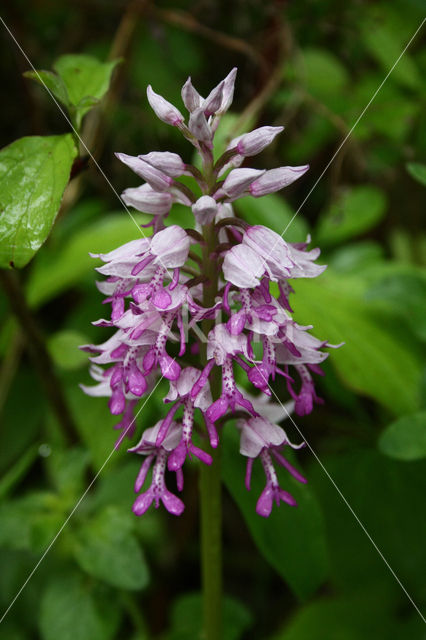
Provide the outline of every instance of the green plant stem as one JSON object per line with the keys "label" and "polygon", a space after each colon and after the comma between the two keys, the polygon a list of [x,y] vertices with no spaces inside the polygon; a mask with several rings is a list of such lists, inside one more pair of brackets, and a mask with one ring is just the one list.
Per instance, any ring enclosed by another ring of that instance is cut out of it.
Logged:
{"label": "green plant stem", "polygon": [[[212,465],[201,465],[200,472],[201,554],[203,599],[203,640],[220,640],[222,636],[222,526],[220,449],[207,448],[213,460]],[[214,252],[217,241],[213,224],[203,228],[204,240],[202,274],[208,279],[203,287],[203,302],[206,307],[213,307],[218,287],[217,265],[214,256]],[[211,374],[210,382],[213,401],[219,397],[221,387],[220,372],[217,368]],[[214,324],[214,320],[209,319],[202,322],[202,332],[206,337]],[[207,345],[204,341],[200,346],[203,364],[207,363],[206,350]]]}
{"label": "green plant stem", "polygon": [[212,456],[213,462],[211,466],[202,465],[200,471],[201,523],[201,553],[203,600],[203,640],[220,640],[222,636],[222,522],[220,449],[214,450],[210,448],[209,452]]}

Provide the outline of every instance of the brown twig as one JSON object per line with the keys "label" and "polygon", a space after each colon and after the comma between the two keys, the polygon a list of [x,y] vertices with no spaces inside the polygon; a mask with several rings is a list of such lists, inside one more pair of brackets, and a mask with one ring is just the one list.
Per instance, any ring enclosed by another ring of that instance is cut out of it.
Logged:
{"label": "brown twig", "polygon": [[275,51],[276,57],[272,70],[268,69],[267,79],[265,83],[241,114],[232,130],[229,137],[232,138],[246,129],[246,127],[256,120],[266,104],[281,84],[283,76],[283,70],[284,62],[288,55],[291,48],[291,34],[285,22],[280,19],[275,35],[276,47]]}
{"label": "brown twig", "polygon": [[1,417],[8,395],[12,383],[15,375],[18,369],[21,356],[25,342],[24,337],[20,329],[15,329],[12,333],[0,371],[0,417]]}
{"label": "brown twig", "polygon": [[8,298],[10,307],[17,319],[23,334],[26,338],[27,346],[35,368],[43,385],[49,402],[67,439],[72,443],[79,440],[74,422],[59,380],[56,374],[53,362],[47,349],[43,335],[33,314],[28,306],[19,280],[16,273],[0,269],[0,282]]}
{"label": "brown twig", "polygon": [[157,9],[154,14],[163,21],[204,37],[210,40],[219,46],[238,52],[248,57],[261,67],[265,65],[264,61],[257,51],[252,46],[242,39],[234,37],[206,26],[195,19],[191,14],[184,11],[165,9]]}

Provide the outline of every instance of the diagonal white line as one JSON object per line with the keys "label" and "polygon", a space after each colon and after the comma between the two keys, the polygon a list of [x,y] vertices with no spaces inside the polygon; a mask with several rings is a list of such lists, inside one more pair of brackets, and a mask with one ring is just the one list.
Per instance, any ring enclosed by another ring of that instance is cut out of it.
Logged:
{"label": "diagonal white line", "polygon": [[286,226],[281,234],[282,237],[294,220],[329,168],[339,153],[370,106],[397,65],[423,26],[426,21],[426,18],[424,18],[406,45],[401,53],[395,61],[383,80],[377,88],[368,102],[346,135],[314,184]]}
{"label": "diagonal white line", "polygon": [[[0,20],[3,25],[18,48],[58,108],[80,142],[126,211],[143,237],[147,237],[125,204],[121,199],[118,193],[78,133],[65,112],[43,80],[27,55],[1,16]],[[57,533],[51,541],[41,557],[17,593],[0,619],[1,624],[16,601],[41,564],[79,506],[95,483],[115,451],[114,447],[80,498],[77,502]],[[132,426],[140,413],[143,409],[164,377],[164,375],[162,375],[136,414],[134,418],[124,432],[125,435]],[[164,265],[161,259],[159,261],[169,274],[168,268]],[[175,357],[169,366],[175,361]]]}
{"label": "diagonal white line", "polygon": [[[28,56],[7,25],[2,17],[0,15],[0,20],[3,25],[10,36],[36,75],[39,81],[44,87],[69,125],[75,135],[113,192],[122,206],[126,211],[142,236],[148,238],[126,205],[105,173],[73,125],[69,117],[48,87],[45,83]],[[159,255],[158,260],[162,267],[166,270],[167,274],[171,277],[170,271],[163,262],[163,261]]]}
{"label": "diagonal white line", "polygon": [[[116,450],[115,446],[111,451],[98,471],[77,502],[56,534],[49,544],[36,564],[0,619],[0,624],[1,624],[18,598],[41,564],[72,517],[88,493],[99,477],[105,467]],[[152,390],[134,417],[132,421],[122,434],[125,434],[128,432],[147,403],[164,377],[165,376],[161,376]]]}
{"label": "diagonal white line", "polygon": [[146,237],[143,231],[138,223],[123,201],[121,200],[120,196],[107,176],[73,125],[69,117],[51,91],[47,86],[26,53],[13,34],[1,16],[0,15],[0,20],[8,33],[36,75],[40,83],[46,90],[52,99],[87,153],[114,193],[140,232],[142,236]]}
{"label": "diagonal white line", "polygon": [[325,474],[332,484],[347,507],[375,549],[411,603],[425,624],[426,624],[426,619],[403,584],[374,540],[359,517],[350,504],[337,484],[320,459],[318,455],[305,437],[301,430],[268,382],[263,373],[254,361],[252,361],[257,370],[260,374],[274,396],[302,438],[306,442],[307,446]]}

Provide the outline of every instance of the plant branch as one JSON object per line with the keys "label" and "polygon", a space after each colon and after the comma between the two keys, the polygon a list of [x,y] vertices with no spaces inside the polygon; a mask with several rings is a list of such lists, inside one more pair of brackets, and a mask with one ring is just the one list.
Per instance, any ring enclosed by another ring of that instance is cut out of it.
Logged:
{"label": "plant branch", "polygon": [[27,304],[20,282],[16,273],[0,269],[0,282],[8,298],[10,307],[17,319],[23,334],[26,338],[26,342],[34,367],[38,374],[49,402],[67,439],[72,443],[78,440],[78,436],[69,407],[62,389],[61,383],[55,371],[54,365],[46,346],[44,338],[35,318]]}

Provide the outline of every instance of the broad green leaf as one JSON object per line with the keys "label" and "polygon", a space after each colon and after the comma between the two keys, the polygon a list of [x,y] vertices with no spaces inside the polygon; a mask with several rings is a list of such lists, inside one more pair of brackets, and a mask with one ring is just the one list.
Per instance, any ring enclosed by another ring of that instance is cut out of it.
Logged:
{"label": "broad green leaf", "polygon": [[426,187],[426,165],[421,163],[409,163],[406,165],[408,171],[412,177]]}
{"label": "broad green leaf", "polygon": [[28,71],[23,74],[26,77],[34,80],[42,86],[50,91],[64,106],[69,107],[69,98],[67,89],[61,77],[50,71],[40,70],[38,71]]}
{"label": "broad green leaf", "polygon": [[380,279],[377,279],[368,289],[365,296],[367,300],[382,301],[386,303],[399,314],[405,318],[414,334],[422,340],[426,341],[426,316],[425,311],[426,289],[426,270],[418,268],[416,273],[392,273]]}
{"label": "broad green leaf", "polygon": [[[203,616],[202,611],[203,606],[201,594],[194,593],[181,596],[173,605],[171,616],[171,631],[166,635],[167,640],[194,640],[202,637],[202,620]],[[239,640],[244,632],[252,625],[252,616],[249,610],[237,600],[226,595],[223,600],[223,640]]]}
{"label": "broad green leaf", "polygon": [[[381,66],[384,72],[387,73],[400,56],[407,43],[400,34],[398,28],[394,28],[389,24],[383,23],[383,19],[379,18],[377,21],[365,20],[362,26],[362,35],[364,43],[370,53]],[[422,80],[417,68],[409,53],[405,52],[394,68],[391,75],[391,79],[406,87],[413,89],[419,88],[422,84]]]}
{"label": "broad green leaf", "polygon": [[384,216],[386,205],[386,200],[382,190],[372,186],[360,186],[344,190],[328,210],[321,215],[315,233],[315,241],[322,245],[339,243],[365,232],[376,225]]}
{"label": "broad green leaf", "polygon": [[105,95],[108,90],[113,70],[120,61],[119,59],[104,63],[91,56],[83,54],[69,54],[60,57],[54,64],[54,69],[62,79],[66,87],[70,101],[75,108],[76,112],[76,119],[77,129],[80,126],[82,117]]}
{"label": "broad green leaf", "polygon": [[387,427],[381,435],[379,441],[379,448],[381,452],[390,457],[400,460],[407,461],[414,460],[426,457],[426,411],[422,411],[410,415],[404,416],[395,421]]}
{"label": "broad green leaf", "polygon": [[77,152],[71,134],[43,137],[25,137],[0,150],[0,267],[23,267],[28,263],[47,238],[58,212],[63,193],[68,182],[72,164]]}
{"label": "broad green leaf", "polygon": [[[146,222],[150,217],[142,215],[135,215],[136,224],[123,210],[122,212],[113,214],[109,213],[101,220],[84,227],[72,234],[69,240],[55,252],[39,256],[30,277],[27,293],[29,304],[33,306],[38,306],[75,284],[86,276],[94,279],[96,273],[93,268],[101,263],[88,256],[90,252],[107,252],[129,241],[143,236],[137,224]],[[144,230],[144,235],[150,235],[148,230]]]}
{"label": "broad green leaf", "polygon": [[[330,353],[330,361],[346,384],[357,392],[370,396],[397,415],[416,410],[419,398],[419,387],[421,371],[421,360],[418,350],[418,344],[408,335],[401,335],[400,319],[391,312],[387,312],[381,307],[364,301],[362,296],[365,284],[354,276],[338,277],[330,269],[318,279],[291,281],[296,293],[291,299],[296,321],[302,324],[313,324],[315,335],[332,343],[346,342],[342,347]],[[404,372],[402,381],[400,372]]]}
{"label": "broad green leaf", "polygon": [[59,493],[70,494],[74,497],[79,498],[81,493],[84,489],[85,479],[84,475],[90,463],[90,457],[88,451],[81,448],[77,447],[65,450],[61,450],[57,448],[52,450],[46,460],[46,465],[49,471],[56,489]]}
{"label": "broad green leaf", "polygon": [[51,581],[42,597],[39,623],[42,640],[108,640],[114,636],[118,622],[119,610],[114,601],[114,606],[99,595],[91,584],[81,576],[72,573],[68,573]]}
{"label": "broad green leaf", "polygon": [[325,98],[331,94],[337,94],[343,91],[348,81],[348,73],[338,58],[326,49],[304,49],[300,62],[302,76],[305,80],[307,90],[314,96],[320,99]]}
{"label": "broad green leaf", "polygon": [[[341,451],[332,455],[322,454],[321,461],[355,513],[415,602],[422,602],[426,595],[424,579],[424,533],[426,525],[426,515],[423,509],[426,465],[424,461],[400,462],[381,455],[376,449],[354,448],[350,451]],[[399,601],[401,606],[407,606],[407,600],[382,558],[323,470],[314,460],[309,471],[322,507],[326,522],[333,583],[349,592],[364,591],[370,586],[382,585]]]}
{"label": "broad green leaf", "polygon": [[62,330],[52,335],[47,344],[50,353],[57,366],[63,369],[70,370],[77,369],[83,366],[87,366],[87,354],[81,351],[79,347],[88,343],[87,337],[81,333],[71,330]]}
{"label": "broad green leaf", "polygon": [[0,507],[0,546],[16,549],[30,549],[36,552],[44,548],[52,539],[63,523],[64,519],[57,496],[49,492],[42,491],[31,493],[13,501],[6,501]]}
{"label": "broad green leaf", "polygon": [[335,598],[323,598],[310,603],[298,611],[290,622],[281,633],[273,636],[272,640],[306,640],[311,637],[317,640],[368,640],[376,640],[384,638],[395,640],[405,640],[410,637],[415,637],[416,629],[420,633],[420,620],[407,624],[406,620],[401,621],[401,616],[392,615],[389,604],[383,597],[383,593],[375,591],[370,589],[363,593]]}
{"label": "broad green leaf", "polygon": [[[86,395],[78,386],[79,380],[74,378],[75,382],[67,385],[66,390],[67,400],[76,428],[85,447],[89,449],[91,456],[91,460],[95,468],[99,469],[109,456],[109,466],[113,465],[122,452],[113,452],[114,443],[117,438],[117,434],[113,428],[120,420],[120,416],[114,416],[109,413],[107,398],[96,398]],[[56,418],[53,414],[49,414],[50,425],[54,422],[53,428],[58,428]],[[86,373],[85,382],[96,384]]]}
{"label": "broad green leaf", "polygon": [[148,568],[138,542],[132,531],[133,523],[131,514],[115,507],[108,507],[82,526],[78,533],[74,554],[79,565],[86,572],[118,588],[136,590],[146,587],[149,580]]}
{"label": "broad green leaf", "polygon": [[256,503],[265,485],[264,473],[259,460],[254,463],[250,493],[246,490],[244,482],[246,461],[239,453],[238,437],[235,432],[225,431],[222,442],[224,447],[223,468],[223,478],[228,489],[242,513],[256,545],[264,557],[288,584],[300,599],[306,599],[316,591],[328,576],[328,561],[322,515],[318,504],[308,485],[302,485],[295,480],[283,469],[276,469],[281,480],[281,486],[290,492],[296,499],[298,507],[291,507],[283,503],[278,508],[275,504],[269,518],[263,518],[255,512]]}
{"label": "broad green leaf", "polygon": [[[390,83],[386,83],[377,94],[371,106],[365,115],[359,122],[355,128],[352,135],[359,140],[376,139],[379,134],[388,139],[394,144],[403,142],[412,127],[413,122],[420,107],[419,102]],[[353,88],[349,112],[347,118],[350,123],[354,123],[365,106],[375,93],[379,85],[379,80],[376,74],[365,74]],[[389,153],[383,143],[377,147],[377,153]],[[372,152],[368,161],[373,164],[377,160]],[[399,156],[390,156],[395,161]]]}
{"label": "broad green leaf", "polygon": [[[282,197],[275,194],[272,194],[259,198],[248,197],[242,198],[235,202],[234,206],[240,214],[243,219],[253,225],[263,225],[273,229],[276,233],[281,234],[293,218],[294,212]],[[304,219],[300,216],[296,216],[286,231],[283,235],[284,239],[289,242],[304,242],[308,233],[308,226]]]}
{"label": "broad green leaf", "polygon": [[367,268],[373,265],[381,264],[384,260],[384,248],[379,244],[369,240],[352,244],[336,248],[328,259],[328,263],[336,272],[356,274],[362,272]]}
{"label": "broad green leaf", "polygon": [[[119,464],[108,470],[108,473],[102,474],[97,485],[97,489],[92,501],[92,509],[97,510],[112,506],[118,507],[129,516],[135,497],[132,488],[141,465],[140,460],[126,456]],[[162,526],[164,524],[168,526],[166,521],[161,518],[161,513],[154,509],[144,514],[144,518],[135,518],[131,515],[134,531],[143,546],[154,547],[159,550],[167,543],[166,534]]]}

